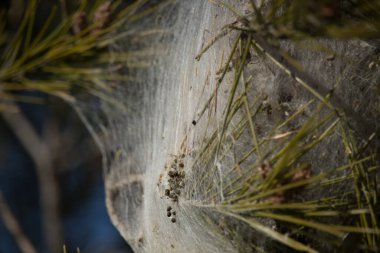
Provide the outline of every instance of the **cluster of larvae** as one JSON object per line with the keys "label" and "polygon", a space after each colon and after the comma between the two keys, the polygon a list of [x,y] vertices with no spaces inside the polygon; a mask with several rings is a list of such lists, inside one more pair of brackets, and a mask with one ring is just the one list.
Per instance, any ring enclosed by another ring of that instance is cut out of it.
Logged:
{"label": "cluster of larvae", "polygon": [[171,206],[168,206],[167,209],[167,217],[171,218],[171,222],[174,223],[176,222],[176,211],[173,210]]}
{"label": "cluster of larvae", "polygon": [[185,188],[184,187],[184,181],[185,175],[183,159],[185,156],[184,154],[179,157],[175,158],[171,163],[168,172],[168,188],[165,189],[165,196],[166,196],[174,202],[177,202],[179,197],[181,193],[181,189]]}

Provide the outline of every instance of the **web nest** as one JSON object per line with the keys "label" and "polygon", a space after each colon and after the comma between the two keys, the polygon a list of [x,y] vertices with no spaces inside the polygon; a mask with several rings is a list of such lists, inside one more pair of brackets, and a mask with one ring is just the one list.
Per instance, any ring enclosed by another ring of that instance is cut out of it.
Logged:
{"label": "web nest", "polygon": [[[379,187],[376,183],[379,178],[377,153],[379,98],[376,92],[380,75],[378,50],[374,44],[358,39],[336,40],[315,23],[300,27],[280,27],[277,18],[286,22],[287,6],[261,5],[255,2],[208,2],[202,0],[158,3],[151,2],[140,10],[144,14],[151,12],[148,18],[129,23],[122,32],[129,34],[122,42],[112,47],[116,59],[120,50],[131,49],[131,58],[124,73],[132,76],[128,82],[121,81],[112,96],[126,108],[122,111],[104,103],[100,114],[103,118],[104,146],[107,154],[105,173],[108,208],[112,221],[136,252],[290,252],[295,251],[318,252],[341,252],[347,249],[377,251],[380,238],[378,224],[379,208],[377,198]],[[330,13],[325,10],[314,18],[321,18]],[[271,23],[259,21],[269,17],[273,18]],[[334,11],[336,7],[327,5],[327,10]]]}

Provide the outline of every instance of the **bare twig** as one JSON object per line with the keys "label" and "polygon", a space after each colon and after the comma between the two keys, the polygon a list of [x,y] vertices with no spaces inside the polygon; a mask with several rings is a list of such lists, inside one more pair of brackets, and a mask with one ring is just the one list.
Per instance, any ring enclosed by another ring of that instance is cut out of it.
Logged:
{"label": "bare twig", "polygon": [[2,219],[5,226],[8,230],[15,240],[20,249],[23,253],[38,253],[32,244],[23,232],[21,227],[6,201],[2,193],[0,191],[0,216]]}
{"label": "bare twig", "polygon": [[7,113],[3,112],[2,115],[5,121],[10,127],[34,162],[36,169],[39,182],[43,222],[44,231],[48,247],[50,252],[60,252],[60,246],[62,243],[61,226],[59,216],[58,186],[56,181],[51,153],[49,148],[41,139],[27,118],[21,113]]}

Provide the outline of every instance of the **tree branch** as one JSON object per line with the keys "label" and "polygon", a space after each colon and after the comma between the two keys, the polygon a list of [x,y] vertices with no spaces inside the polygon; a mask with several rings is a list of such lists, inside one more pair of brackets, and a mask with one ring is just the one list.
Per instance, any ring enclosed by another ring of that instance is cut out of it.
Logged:
{"label": "tree branch", "polygon": [[27,237],[26,237],[21,228],[21,227],[6,201],[2,193],[0,191],[0,216],[2,219],[5,226],[14,238],[17,244],[23,253],[37,253],[36,249],[34,247]]}
{"label": "tree branch", "polygon": [[9,113],[3,112],[2,114],[3,118],[12,130],[34,162],[39,182],[44,233],[47,243],[48,248],[50,252],[60,252],[60,245],[62,245],[62,241],[61,226],[59,216],[59,200],[58,202],[59,195],[57,183],[55,177],[55,175],[51,153],[49,148],[41,139],[27,118],[21,113]]}

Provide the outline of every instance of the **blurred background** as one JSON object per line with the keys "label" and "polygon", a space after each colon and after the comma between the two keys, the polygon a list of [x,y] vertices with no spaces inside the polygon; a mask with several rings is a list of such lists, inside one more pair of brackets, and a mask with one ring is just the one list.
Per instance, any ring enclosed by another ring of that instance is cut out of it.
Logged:
{"label": "blurred background", "polygon": [[[1,86],[0,91],[0,206],[0,253],[37,252],[77,252],[79,247],[80,252],[102,253],[131,252],[130,248],[110,222],[105,205],[104,187],[102,177],[102,165],[99,150],[73,109],[61,99],[33,89],[21,89],[5,94]],[[5,27],[6,34],[2,32],[0,47],[3,53],[7,51],[6,46],[11,34],[15,34],[27,12],[28,0],[0,0],[1,27]],[[29,1],[37,3],[37,15],[34,26],[34,31],[39,31],[50,13],[52,6],[59,6],[59,13],[63,13],[80,1],[73,0],[69,1],[56,0],[54,1]],[[7,79],[0,78],[0,82],[10,82],[18,79],[12,77]],[[8,95],[18,98],[7,102]],[[59,15],[51,23],[56,24],[60,20]],[[1,68],[7,65],[2,62]],[[27,76],[34,80],[35,76]],[[99,3],[108,1],[93,1]],[[34,32],[32,37],[38,33]]]}
{"label": "blurred background", "polygon": [[[67,245],[67,252],[75,252],[78,246],[82,252],[102,253],[109,252],[131,252],[128,246],[110,222],[105,206],[104,186],[102,178],[101,157],[95,144],[73,110],[60,100],[40,94],[27,94],[39,100],[41,104],[19,103],[22,114],[39,137],[42,143],[49,151],[49,157],[42,158],[51,161],[50,171],[45,172],[37,169],[30,153],[35,146],[25,146],[25,142],[18,137],[15,131],[24,131],[25,125],[22,118],[7,120],[0,117],[0,184],[2,216],[0,220],[0,253],[13,253],[22,252],[18,240],[7,223],[17,222],[21,233],[28,239],[38,252],[63,252],[62,244]],[[41,189],[47,191],[48,196],[57,200],[57,209],[41,206]],[[4,214],[4,202],[13,217]],[[55,224],[56,227],[51,228],[43,224]],[[61,245],[54,245],[54,242],[61,242]],[[51,232],[57,229],[58,233]],[[51,238],[53,234],[56,238]]]}

